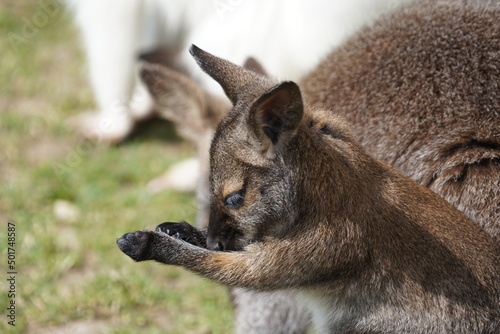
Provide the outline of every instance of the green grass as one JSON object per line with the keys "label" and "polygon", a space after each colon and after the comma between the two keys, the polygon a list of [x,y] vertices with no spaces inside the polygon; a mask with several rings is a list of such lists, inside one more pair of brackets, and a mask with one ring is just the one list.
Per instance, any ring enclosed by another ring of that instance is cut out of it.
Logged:
{"label": "green grass", "polygon": [[[153,227],[166,220],[193,220],[195,215],[195,200],[193,196],[168,191],[155,195],[147,194],[145,184],[175,163],[192,154],[191,147],[173,138],[171,128],[153,128],[153,134],[138,135],[121,145],[109,147],[85,141],[65,124],[66,119],[93,107],[93,99],[87,84],[84,61],[75,30],[68,15],[61,9],[28,38],[23,37],[25,22],[33,22],[41,9],[38,1],[22,2],[7,0],[0,9],[0,180],[0,333],[53,333],[60,329],[70,332],[73,324],[98,323],[103,333],[230,333],[232,326],[232,315],[227,290],[181,269],[152,263],[135,263],[119,251],[115,244],[116,238],[129,231]],[[8,326],[5,312],[9,302],[7,278],[7,221],[16,223],[16,327]],[[67,201],[79,211],[77,221],[59,219],[54,213],[54,204],[60,200]]]}

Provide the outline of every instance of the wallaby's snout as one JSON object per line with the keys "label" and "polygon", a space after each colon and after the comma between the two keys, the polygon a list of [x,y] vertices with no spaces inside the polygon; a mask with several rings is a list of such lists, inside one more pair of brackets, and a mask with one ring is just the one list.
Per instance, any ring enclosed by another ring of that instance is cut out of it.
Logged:
{"label": "wallaby's snout", "polygon": [[237,228],[235,223],[229,216],[217,214],[219,213],[211,209],[210,219],[207,232],[207,248],[216,251],[234,251],[241,250],[244,246],[242,242],[240,241],[243,235]]}
{"label": "wallaby's snout", "polygon": [[237,251],[242,249],[244,245],[237,241],[241,235],[238,231],[231,229],[226,229],[224,233],[210,233],[210,228],[207,237],[207,249],[218,251]]}

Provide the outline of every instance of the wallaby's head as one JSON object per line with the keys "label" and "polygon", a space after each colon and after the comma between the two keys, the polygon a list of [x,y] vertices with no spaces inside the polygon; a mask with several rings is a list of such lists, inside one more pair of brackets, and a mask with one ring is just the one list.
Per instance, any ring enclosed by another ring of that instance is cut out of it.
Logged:
{"label": "wallaby's head", "polygon": [[211,201],[207,246],[212,249],[227,250],[237,250],[251,242],[260,241],[264,236],[276,234],[294,217],[294,199],[291,170],[285,167],[287,151],[294,150],[294,145],[290,145],[294,140],[297,129],[303,117],[303,103],[299,88],[294,82],[285,82],[279,83],[269,78],[214,56],[194,46],[190,50],[201,68],[215,79],[222,87],[233,104],[233,108],[217,128],[211,145],[210,156],[210,191]]}

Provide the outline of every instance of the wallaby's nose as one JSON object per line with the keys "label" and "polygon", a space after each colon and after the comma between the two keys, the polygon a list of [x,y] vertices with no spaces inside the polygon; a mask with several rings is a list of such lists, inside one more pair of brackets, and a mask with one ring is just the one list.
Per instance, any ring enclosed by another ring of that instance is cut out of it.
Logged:
{"label": "wallaby's nose", "polygon": [[224,251],[224,247],[223,243],[217,240],[207,240],[207,248],[214,251]]}

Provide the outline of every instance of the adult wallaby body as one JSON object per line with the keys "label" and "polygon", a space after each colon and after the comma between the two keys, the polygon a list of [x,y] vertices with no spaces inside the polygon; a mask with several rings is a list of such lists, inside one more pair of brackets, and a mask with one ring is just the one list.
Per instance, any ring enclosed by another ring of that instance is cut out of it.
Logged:
{"label": "adult wallaby body", "polygon": [[[206,249],[183,242],[162,232],[178,227],[162,224],[157,232],[141,231],[126,235],[118,241],[120,248],[135,260],[153,259],[165,263],[180,265],[225,284],[259,290],[287,289],[298,293],[297,301],[304,302],[313,312],[315,325],[324,332],[363,333],[372,332],[395,333],[468,333],[473,332],[494,333],[500,330],[499,297],[499,249],[493,239],[482,229],[428,189],[407,179],[386,165],[370,157],[355,143],[345,122],[307,97],[304,107],[299,88],[291,82],[277,83],[195,49],[194,53],[202,67],[221,84],[235,106],[219,127],[211,147],[211,215]],[[433,6],[407,10],[408,20],[420,21],[427,17],[444,19],[437,14],[456,15],[453,5]],[[462,18],[474,16],[474,5],[456,4],[462,6]],[[316,87],[327,94],[334,74],[321,86],[319,80]],[[237,250],[233,252],[219,252],[214,250]],[[196,243],[204,244],[202,236]]]}
{"label": "adult wallaby body", "polygon": [[333,113],[345,116],[351,125],[355,138],[372,154],[418,182],[430,188],[478,223],[500,243],[500,5],[500,1],[468,2],[438,1],[414,5],[395,13],[386,20],[380,20],[333,52],[315,70],[302,80],[302,89],[307,101],[316,106],[330,109]]}

